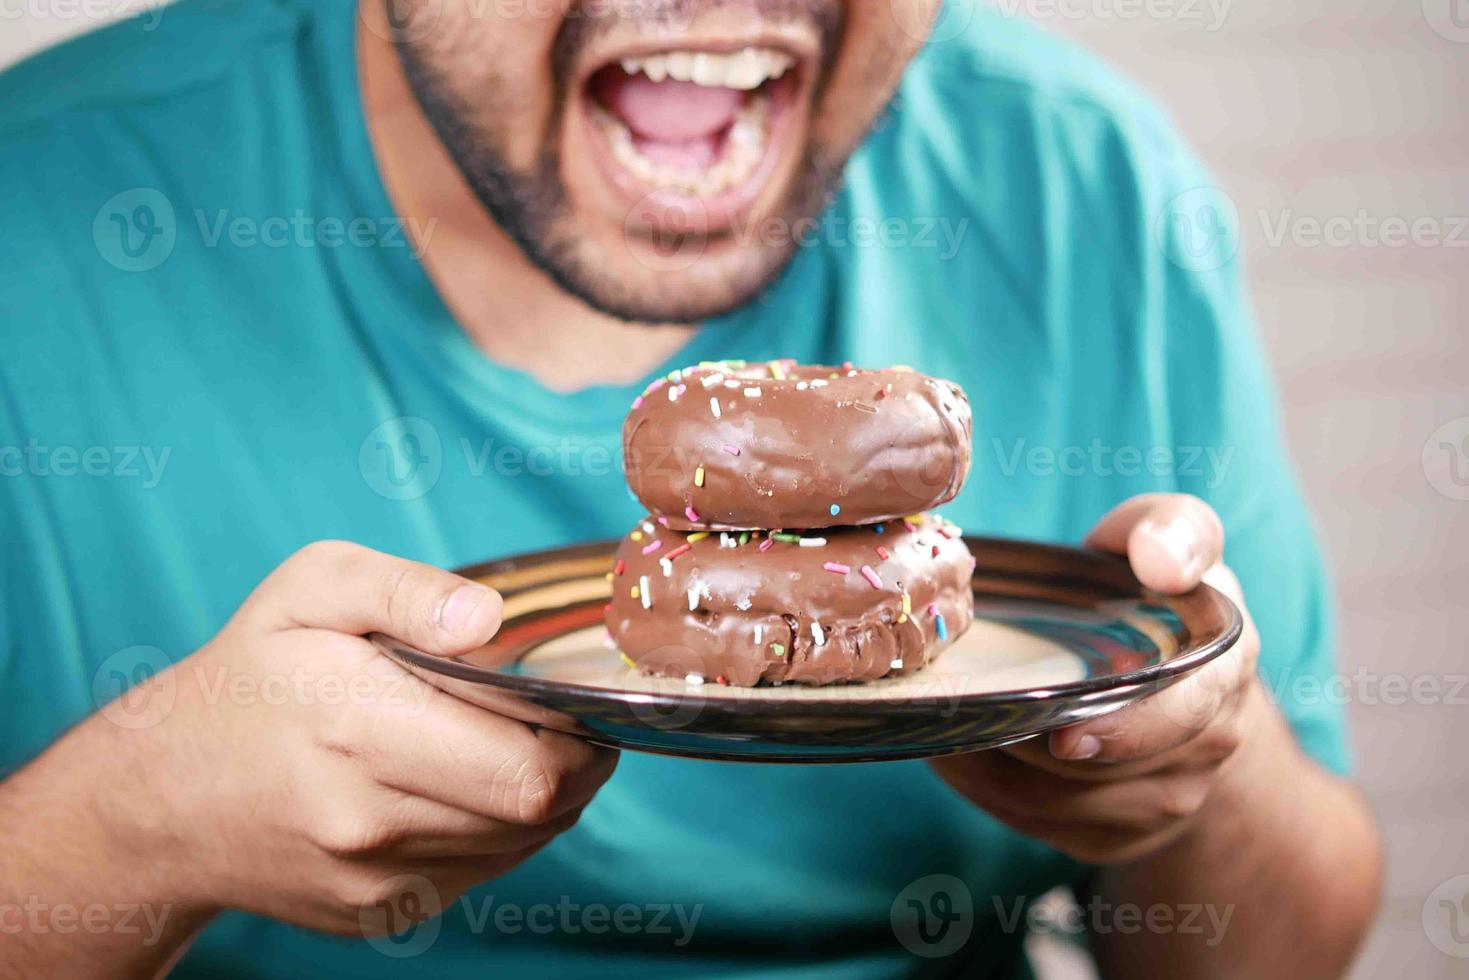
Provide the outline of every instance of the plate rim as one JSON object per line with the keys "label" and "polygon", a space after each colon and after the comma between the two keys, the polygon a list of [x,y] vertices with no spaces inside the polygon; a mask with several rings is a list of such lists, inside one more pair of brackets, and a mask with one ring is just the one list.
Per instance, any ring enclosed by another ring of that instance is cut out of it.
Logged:
{"label": "plate rim", "polygon": [[[1236,603],[1206,582],[1178,595],[1165,595],[1145,589],[1132,573],[1126,558],[1107,552],[1023,539],[965,534],[962,539],[974,551],[1026,551],[1086,567],[1133,582],[1141,599],[1152,595],[1165,602],[1188,599],[1205,601],[1225,616],[1225,630],[1170,659],[1121,674],[1088,678],[1040,688],[917,696],[887,702],[878,697],[791,701],[777,698],[739,698],[697,689],[702,710],[731,710],[745,716],[787,714],[797,702],[803,715],[843,715],[865,708],[878,708],[886,713],[911,714],[1047,700],[1084,697],[1127,687],[1162,687],[1209,662],[1233,647],[1243,633],[1243,617]],[[688,703],[694,695],[631,691],[501,672],[451,658],[432,656],[385,634],[372,634],[371,638],[418,667],[459,680],[484,684],[522,695],[572,697],[591,701],[675,708]],[[529,551],[457,568],[454,573],[475,580],[536,561],[544,564],[553,560],[611,555],[620,539],[610,539]],[[486,681],[485,674],[494,674],[494,682]]]}

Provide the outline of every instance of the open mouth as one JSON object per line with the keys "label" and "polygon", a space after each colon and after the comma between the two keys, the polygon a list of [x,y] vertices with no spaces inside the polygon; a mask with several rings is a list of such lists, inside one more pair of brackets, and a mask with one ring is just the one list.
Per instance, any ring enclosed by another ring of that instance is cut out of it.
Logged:
{"label": "open mouth", "polygon": [[651,193],[695,199],[711,212],[730,212],[749,204],[769,181],[791,138],[790,118],[802,86],[802,62],[795,54],[774,46],[748,46],[729,51],[675,49],[624,57],[595,71],[587,82],[587,115],[611,182],[625,194],[639,198]]}

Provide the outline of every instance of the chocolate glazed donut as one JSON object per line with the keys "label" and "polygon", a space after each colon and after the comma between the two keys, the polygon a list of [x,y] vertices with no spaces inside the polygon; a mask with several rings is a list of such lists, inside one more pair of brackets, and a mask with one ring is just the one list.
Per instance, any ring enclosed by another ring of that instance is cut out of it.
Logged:
{"label": "chocolate glazed donut", "polygon": [[618,550],[606,620],[610,635],[626,659],[645,673],[740,686],[790,682],[815,685],[875,679],[917,671],[970,626],[973,613],[970,581],[974,562],[957,528],[932,515],[914,515],[910,520],[808,533],[681,533],[647,520],[623,540]]}
{"label": "chocolate glazed donut", "polygon": [[655,382],[635,401],[623,428],[626,479],[639,501],[675,529],[819,528],[872,523],[921,512],[949,501],[958,493],[971,464],[972,417],[968,399],[958,386],[902,368],[875,371],[802,365],[780,360],[771,363],[713,362],[676,372]]}

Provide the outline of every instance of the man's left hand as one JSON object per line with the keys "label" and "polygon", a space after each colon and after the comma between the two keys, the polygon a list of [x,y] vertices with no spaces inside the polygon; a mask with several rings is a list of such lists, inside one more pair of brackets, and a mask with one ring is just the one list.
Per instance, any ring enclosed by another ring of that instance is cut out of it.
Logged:
{"label": "man's left hand", "polygon": [[965,796],[1009,826],[1089,864],[1123,863],[1148,855],[1181,835],[1191,824],[1251,733],[1279,731],[1281,726],[1257,723],[1270,708],[1255,674],[1260,642],[1234,574],[1221,562],[1225,535],[1219,518],[1205,502],[1187,495],[1151,494],[1131,498],[1104,517],[1085,540],[1088,546],[1125,554],[1142,584],[1163,594],[1182,594],[1203,581],[1221,590],[1238,605],[1245,619],[1243,636],[1229,651],[1166,689],[1115,712],[1003,748],[934,760],[935,769]]}

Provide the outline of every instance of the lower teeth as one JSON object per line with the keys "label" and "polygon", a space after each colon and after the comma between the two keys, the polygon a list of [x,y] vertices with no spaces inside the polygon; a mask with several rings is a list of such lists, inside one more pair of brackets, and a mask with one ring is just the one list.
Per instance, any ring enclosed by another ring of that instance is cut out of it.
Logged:
{"label": "lower teeth", "polygon": [[607,138],[615,161],[640,181],[695,196],[708,196],[744,182],[751,176],[765,152],[769,97],[756,92],[740,110],[725,137],[722,155],[716,163],[706,169],[690,170],[653,160],[640,151],[629,128],[619,119],[598,105],[593,105],[592,116]]}

